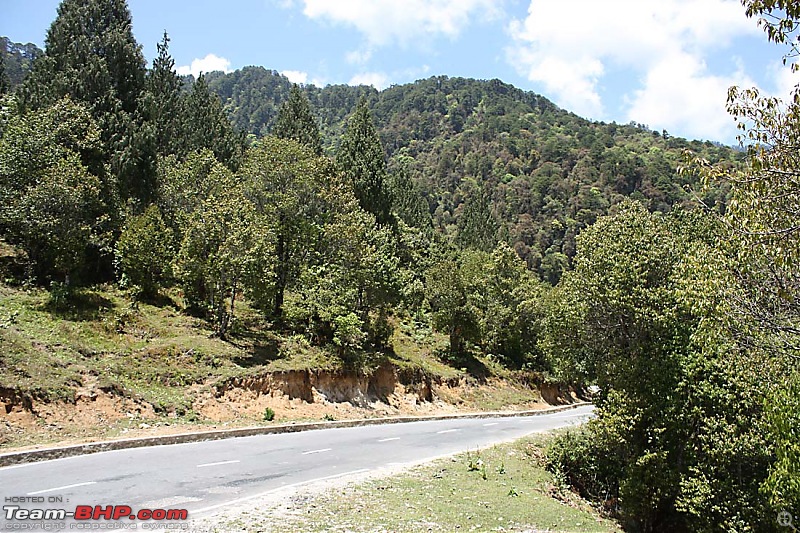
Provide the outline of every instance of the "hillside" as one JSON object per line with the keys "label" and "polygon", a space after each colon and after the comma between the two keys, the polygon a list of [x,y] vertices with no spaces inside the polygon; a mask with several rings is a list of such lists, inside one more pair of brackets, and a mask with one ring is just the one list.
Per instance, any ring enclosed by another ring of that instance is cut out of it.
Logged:
{"label": "hillside", "polygon": [[13,42],[7,37],[0,37],[0,60],[2,60],[7,80],[10,88],[13,89],[20,85],[30,70],[33,62],[36,58],[42,55],[43,51],[34,44],[30,43],[25,44]]}
{"label": "hillside", "polygon": [[[436,229],[470,246],[490,251],[498,239],[507,241],[540,278],[554,285],[575,255],[575,236],[627,196],[645,202],[652,211],[668,212],[675,205],[693,206],[700,200],[713,209],[723,211],[727,193],[726,187],[700,191],[692,177],[676,174],[687,150],[714,163],[740,167],[744,152],[709,141],[691,141],[633,123],[624,125],[589,121],[557,106],[544,97],[496,80],[479,80],[439,76],[378,91],[366,86],[331,85],[321,88],[310,85],[302,87],[319,125],[326,153],[334,155],[349,117],[361,97],[367,98],[386,154],[390,173],[409,175],[425,202],[416,209],[428,209]],[[212,72],[205,77],[210,89],[218,94],[234,127],[255,139],[271,133],[281,105],[287,100],[293,83],[276,71],[253,65],[230,73]],[[43,53],[34,45],[22,45],[3,38],[6,45],[6,69],[12,88],[20,84],[35,58]],[[475,223],[466,220],[465,212],[487,223],[481,232],[474,232]],[[185,92],[195,83],[193,76],[183,77]]]}
{"label": "hillside", "polygon": [[[228,197],[241,206],[260,157],[279,167],[293,157],[309,157],[295,148],[264,141],[292,92],[292,83],[276,72],[253,66],[229,74],[211,73],[201,81],[173,75],[165,48],[159,64],[174,93],[158,96],[174,108],[149,119],[176,136],[162,138],[153,180],[118,193],[141,202],[156,198],[156,212],[113,212],[120,199],[110,192],[94,200],[107,212],[91,235],[72,235],[81,224],[63,223],[50,244],[80,238],[65,267],[38,246],[27,212],[8,211],[0,267],[3,274],[0,343],[8,349],[0,362],[8,370],[0,388],[9,418],[3,439],[9,445],[82,433],[81,421],[103,419],[116,431],[128,430],[144,419],[208,423],[258,420],[268,406],[282,418],[299,416],[290,400],[318,400],[306,416],[333,416],[341,408],[316,397],[330,394],[330,382],[356,383],[332,395],[348,403],[378,401],[377,412],[402,412],[406,390],[426,390],[416,411],[438,398],[445,407],[486,408],[570,399],[554,382],[551,364],[537,343],[546,310],[547,290],[523,270],[554,286],[576,255],[576,235],[630,196],[657,212],[695,204],[692,178],[675,173],[687,148],[713,162],[738,163],[740,152],[708,142],[690,142],[640,126],[594,123],[561,109],[543,97],[500,82],[438,77],[377,91],[368,87],[333,86],[301,88],[320,130],[324,155],[336,160],[359,100],[365,99],[386,157],[386,172],[396,215],[408,225],[397,234],[370,232],[368,220],[351,220],[353,206],[346,201],[325,204],[342,211],[342,221],[313,220],[314,228],[298,226],[309,243],[297,241],[297,257],[286,259],[296,271],[286,285],[286,315],[270,314],[265,299],[277,299],[272,279],[279,271],[269,258],[279,246],[268,239],[255,245],[238,278],[210,268],[213,262],[232,260],[212,250],[225,242],[193,242],[181,236],[215,234],[219,229],[199,226],[192,213],[230,221],[233,211],[218,211]],[[36,184],[21,187],[16,176],[32,176],[40,170],[17,167],[19,150],[35,153],[45,146],[62,146],[40,163],[45,170],[76,149],[100,182],[117,183],[101,167],[130,155],[109,144],[103,156],[83,109],[57,106],[17,118],[0,145],[8,194],[25,209],[49,210],[50,201],[29,208],[24,202],[39,195]],[[238,169],[243,157],[228,124],[208,129],[225,111],[236,129],[250,133],[249,167]],[[39,51],[8,42],[10,65],[24,74]],[[355,259],[340,254],[349,246],[373,246],[382,239],[399,240]],[[319,175],[319,201],[330,194],[326,164],[301,168]],[[447,281],[437,287],[434,273],[452,274],[455,265],[463,294],[452,295]],[[80,127],[64,131],[40,126],[65,115]],[[702,196],[708,206],[723,207],[726,190],[714,189]],[[372,375],[393,376],[385,394],[376,396]],[[156,262],[133,283],[127,265],[149,262]],[[30,433],[41,419],[64,430]],[[341,261],[349,277],[324,278]],[[284,383],[284,371],[300,377],[301,387]],[[337,243],[334,234],[356,231],[351,242]],[[351,340],[341,340],[349,319],[356,321]],[[265,212],[256,222],[271,227],[278,222]],[[62,281],[65,272],[81,280],[79,288]],[[307,225],[305,210],[285,214]],[[204,254],[209,265],[194,264],[192,254]],[[107,412],[92,412],[99,398],[107,404]],[[223,106],[215,105],[208,91],[219,93]],[[330,284],[341,285],[341,294],[326,293]],[[103,120],[117,111],[93,110]],[[143,94],[153,99],[155,89],[145,84]],[[465,353],[452,351],[455,336]],[[502,284],[484,277],[489,268]],[[376,291],[372,301],[360,297],[366,291]],[[213,295],[220,283],[225,298]],[[36,287],[50,283],[50,294]],[[241,405],[255,398],[257,408]]]}
{"label": "hillside", "polygon": [[[588,121],[558,107],[544,97],[521,90],[497,80],[488,81],[440,76],[377,91],[373,88],[338,85],[303,88],[319,124],[327,153],[334,154],[347,118],[362,95],[367,98],[393,173],[408,172],[426,200],[435,228],[467,244],[491,250],[498,238],[509,241],[525,262],[545,280],[555,284],[575,253],[575,235],[626,197],[642,200],[654,211],[668,212],[674,205],[696,205],[696,194],[710,207],[724,209],[725,189],[695,193],[692,178],[676,174],[686,149],[714,163],[729,161],[732,166],[743,160],[742,152],[711,142],[690,141],[634,124],[623,125]],[[213,73],[208,76],[209,86],[221,96],[225,109],[236,127],[257,137],[270,133],[281,104],[287,99],[292,84],[281,74],[259,67],[247,67],[228,74]],[[489,218],[489,234],[475,235],[464,215],[468,212]]]}
{"label": "hillside", "polygon": [[[165,33],[150,64],[136,39],[127,0],[62,0],[42,53],[4,41],[9,76],[27,72],[20,84],[0,82],[0,410],[0,448],[184,427],[480,409],[536,408],[552,402],[574,402],[582,390],[594,390],[595,416],[581,427],[554,437],[541,461],[562,487],[612,516],[625,530],[647,532],[778,531],[800,507],[800,348],[800,234],[799,85],[781,100],[747,89],[730,89],[727,106],[750,144],[744,152],[710,142],[688,141],[639,125],[587,122],[541,96],[502,83],[440,76],[378,91],[364,86],[297,87],[277,73],[258,67],[188,78],[178,75]],[[778,2],[742,1],[745,16],[766,30],[768,40],[787,46],[786,73],[796,72],[800,10]],[[708,105],[709,86],[685,84],[686,113]],[[704,15],[725,24],[737,14],[713,5]],[[684,3],[680,27],[700,15]],[[513,488],[497,493],[506,501],[522,494]],[[740,72],[731,81],[749,83]]]}

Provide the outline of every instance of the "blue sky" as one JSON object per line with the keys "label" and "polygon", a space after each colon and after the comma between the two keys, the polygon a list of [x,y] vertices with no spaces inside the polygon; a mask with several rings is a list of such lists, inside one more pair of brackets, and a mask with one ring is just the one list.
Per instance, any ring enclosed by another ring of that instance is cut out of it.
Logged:
{"label": "blue sky", "polygon": [[[381,88],[435,75],[461,76],[483,79],[498,78],[515,86],[542,94],[567,109],[587,118],[624,123],[633,121],[680,136],[735,143],[736,125],[724,108],[729,85],[756,86],[764,93],[785,97],[799,79],[780,64],[784,49],[769,43],[754,20],[747,19],[738,0],[539,0],[206,0],[129,0],[136,36],[150,61],[164,29],[171,35],[170,50],[181,72],[237,69],[252,64],[283,72],[293,81],[322,85],[334,83],[369,84]],[[59,0],[0,0],[0,33],[17,42],[33,42],[43,47],[46,30],[55,17]]]}

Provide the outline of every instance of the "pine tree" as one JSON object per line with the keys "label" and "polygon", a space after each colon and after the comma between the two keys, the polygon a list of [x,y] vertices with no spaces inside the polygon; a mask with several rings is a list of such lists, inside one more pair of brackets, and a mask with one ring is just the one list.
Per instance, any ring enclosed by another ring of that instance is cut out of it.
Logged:
{"label": "pine tree", "polygon": [[322,141],[317,123],[311,112],[308,100],[297,84],[293,84],[289,99],[282,104],[272,133],[277,137],[294,140],[311,148],[316,155],[322,155]]}
{"label": "pine tree", "polygon": [[481,188],[477,188],[467,199],[464,205],[463,211],[457,222],[458,231],[457,241],[460,246],[479,250],[487,252],[493,250],[497,242],[498,224],[491,211],[490,199]]}
{"label": "pine tree", "polygon": [[208,148],[213,152],[217,160],[232,170],[236,170],[241,164],[244,151],[244,137],[235,131],[225,113],[219,98],[216,94],[212,94],[204,75],[200,74],[193,86],[191,92],[184,98],[182,131],[183,143],[186,150],[193,151]]}
{"label": "pine tree", "polygon": [[145,91],[143,96],[142,105],[144,117],[152,126],[155,137],[154,141],[159,155],[180,154],[182,149],[182,142],[180,134],[181,92],[182,82],[175,70],[175,63],[169,52],[169,35],[164,31],[162,41],[157,44],[158,56],[153,60],[152,69],[148,72],[145,82]]}
{"label": "pine tree", "polygon": [[387,182],[387,172],[384,151],[370,114],[366,100],[362,98],[350,119],[337,156],[337,164],[341,170],[352,183],[360,205],[366,211],[373,214],[380,225],[390,224],[392,201],[391,195]]}
{"label": "pine tree", "polygon": [[87,105],[100,128],[104,147],[103,162],[110,163],[124,197],[141,188],[135,183],[143,177],[134,139],[135,116],[144,85],[145,59],[132,31],[132,21],[126,0],[63,0],[58,9],[58,16],[48,30],[44,55],[36,60],[20,91],[22,107],[38,109],[52,105],[66,95]]}

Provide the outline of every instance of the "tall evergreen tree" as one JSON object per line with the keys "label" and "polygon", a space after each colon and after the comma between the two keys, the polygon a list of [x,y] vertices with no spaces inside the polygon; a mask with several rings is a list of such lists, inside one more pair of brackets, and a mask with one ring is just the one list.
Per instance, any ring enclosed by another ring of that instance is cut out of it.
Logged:
{"label": "tall evergreen tree", "polygon": [[316,156],[322,155],[322,141],[317,123],[311,112],[308,100],[296,83],[291,88],[289,99],[282,104],[273,131],[275,137],[294,140],[312,149]]}
{"label": "tall evergreen tree", "polygon": [[141,179],[141,171],[133,140],[135,127],[134,118],[144,85],[145,73],[145,59],[132,31],[132,21],[126,0],[63,0],[58,9],[58,16],[48,30],[44,55],[37,59],[21,90],[22,108],[40,108],[52,105],[66,94],[74,100],[88,105],[93,117],[100,127],[104,150],[103,157],[118,178],[123,194],[127,195],[139,188],[136,181]]}
{"label": "tall evergreen tree", "polygon": [[337,164],[341,170],[352,183],[357,197],[362,208],[375,216],[377,222],[382,225],[388,224],[391,220],[392,199],[387,180],[386,162],[383,148],[372,119],[366,100],[362,98],[348,123],[337,157]]}
{"label": "tall evergreen tree", "polygon": [[191,151],[207,148],[213,152],[216,159],[232,170],[236,170],[241,164],[244,152],[244,137],[235,131],[225,113],[220,100],[216,94],[212,94],[204,75],[202,73],[194,84],[190,93],[184,98],[182,134],[185,148]]}
{"label": "tall evergreen tree", "polygon": [[410,226],[425,230],[432,229],[432,222],[429,206],[418,186],[412,178],[410,169],[405,165],[400,165],[390,176],[388,182],[392,197],[395,214]]}
{"label": "tall evergreen tree", "polygon": [[497,243],[498,224],[491,211],[490,199],[481,188],[476,188],[466,201],[457,225],[458,229],[457,240],[458,244],[466,248],[471,248],[487,252],[492,250]]}
{"label": "tall evergreen tree", "polygon": [[175,71],[175,63],[169,52],[169,37],[165,31],[162,40],[157,46],[158,54],[153,61],[152,67],[146,76],[144,93],[142,103],[144,117],[152,126],[155,137],[155,146],[159,155],[180,154],[182,149],[182,142],[180,134],[181,94],[182,81]]}

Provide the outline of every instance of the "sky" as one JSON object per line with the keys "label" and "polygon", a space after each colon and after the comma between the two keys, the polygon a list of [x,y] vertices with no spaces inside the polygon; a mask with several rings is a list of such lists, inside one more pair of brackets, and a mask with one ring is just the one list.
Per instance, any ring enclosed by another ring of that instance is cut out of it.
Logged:
{"label": "sky", "polygon": [[[134,32],[149,62],[156,55],[156,44],[166,29],[170,37],[170,50],[180,73],[220,70],[230,71],[254,64],[284,73],[291,81],[306,84],[368,84],[380,89],[438,75],[500,80],[547,97],[561,107],[592,120],[623,123],[634,122],[678,136],[736,144],[736,122],[724,109],[729,86],[757,87],[762,93],[786,98],[800,79],[781,64],[785,48],[769,43],[755,20],[747,18],[739,0],[438,0],[129,0]],[[31,42],[43,47],[47,29],[55,18],[59,0],[0,0],[0,33],[15,42]]]}

